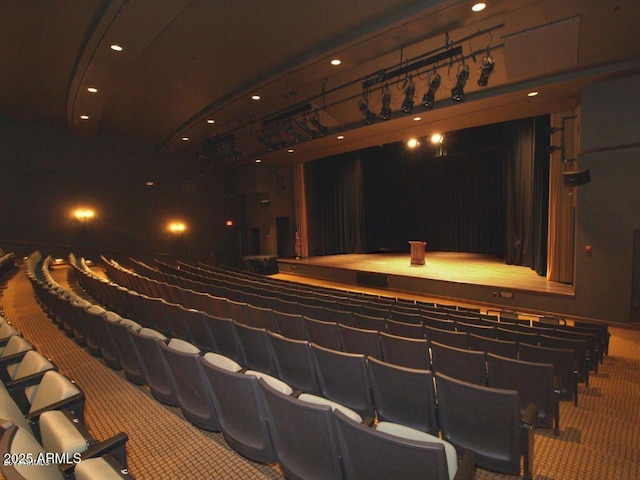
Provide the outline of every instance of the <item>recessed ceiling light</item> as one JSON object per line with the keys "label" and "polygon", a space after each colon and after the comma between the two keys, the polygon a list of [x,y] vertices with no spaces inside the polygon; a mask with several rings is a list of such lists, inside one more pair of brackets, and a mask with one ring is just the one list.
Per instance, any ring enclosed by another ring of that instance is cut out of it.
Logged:
{"label": "recessed ceiling light", "polygon": [[154,184],[154,182],[152,181],[148,181],[144,184],[147,186],[153,186]]}
{"label": "recessed ceiling light", "polygon": [[256,160],[255,158],[255,163],[260,163],[263,161],[259,158],[257,158]]}
{"label": "recessed ceiling light", "polygon": [[344,135],[340,135],[338,136],[337,137],[338,140],[342,140],[346,137]]}
{"label": "recessed ceiling light", "polygon": [[422,120],[422,117],[418,116],[417,116],[413,118],[413,121],[418,121]]}
{"label": "recessed ceiling light", "polygon": [[215,122],[215,120],[211,119],[207,119],[207,123],[210,124],[214,124]]}
{"label": "recessed ceiling light", "polygon": [[342,63],[340,59],[336,58],[330,61],[331,65],[336,66],[340,65]]}
{"label": "recessed ceiling light", "polygon": [[253,95],[252,95],[251,99],[255,101],[257,101],[261,99],[260,95],[255,94]]}
{"label": "recessed ceiling light", "polygon": [[80,119],[84,120],[88,120],[89,118],[89,116],[87,115],[80,115]]}
{"label": "recessed ceiling light", "polygon": [[485,9],[486,7],[486,3],[481,2],[474,4],[472,7],[472,11],[477,12],[479,12]]}
{"label": "recessed ceiling light", "polygon": [[527,96],[532,97],[536,96],[540,93],[537,91],[532,91],[528,93]]}
{"label": "recessed ceiling light", "polygon": [[287,149],[288,153],[294,153],[294,149],[288,149],[288,151]]}
{"label": "recessed ceiling light", "polygon": [[185,136],[180,139],[183,141],[189,141],[189,137]]}
{"label": "recessed ceiling light", "polygon": [[96,93],[98,92],[97,88],[93,87],[89,87],[88,86],[87,91],[91,93]]}
{"label": "recessed ceiling light", "polygon": [[113,50],[119,52],[123,51],[123,47],[117,44],[113,44],[109,47]]}

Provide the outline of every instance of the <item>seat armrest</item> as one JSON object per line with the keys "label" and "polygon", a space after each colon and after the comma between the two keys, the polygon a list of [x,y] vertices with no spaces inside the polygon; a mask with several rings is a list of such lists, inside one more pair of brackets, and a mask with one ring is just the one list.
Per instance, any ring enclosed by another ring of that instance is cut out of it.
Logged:
{"label": "seat armrest", "polygon": [[41,374],[36,374],[20,380],[9,382],[6,386],[8,392],[25,416],[26,416],[30,408],[30,404],[25,393],[26,388],[37,385],[40,383],[45,372]]}
{"label": "seat armrest", "polygon": [[84,393],[79,393],[70,397],[51,404],[41,409],[26,414],[25,417],[31,424],[37,424],[39,420],[40,415],[46,411],[53,410],[67,410],[82,423],[84,423],[84,409],[85,397]]}
{"label": "seat armrest", "polygon": [[529,403],[521,419],[523,426],[531,427],[535,427],[537,417],[538,409],[537,404]]}
{"label": "seat armrest", "polygon": [[366,426],[371,427],[372,427],[375,421],[376,420],[372,417],[368,417],[368,416],[363,418],[361,423]]}
{"label": "seat armrest", "polygon": [[473,480],[475,476],[476,466],[476,456],[475,451],[467,449],[463,454],[456,473],[453,480]]}
{"label": "seat armrest", "polygon": [[[128,434],[121,432],[108,439],[90,445],[88,449],[81,454],[81,460],[100,457],[106,455],[110,455],[114,457],[119,464],[118,471],[122,468],[127,468],[126,447],[126,443],[128,440]],[[71,477],[76,464],[61,464],[59,467],[65,478]]]}

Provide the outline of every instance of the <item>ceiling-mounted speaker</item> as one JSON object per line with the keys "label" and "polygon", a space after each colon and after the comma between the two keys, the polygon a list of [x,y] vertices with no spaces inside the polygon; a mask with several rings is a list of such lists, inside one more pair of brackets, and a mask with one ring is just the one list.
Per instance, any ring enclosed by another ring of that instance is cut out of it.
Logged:
{"label": "ceiling-mounted speaker", "polygon": [[567,186],[578,186],[588,184],[590,181],[590,169],[583,169],[585,170],[567,171],[563,172],[564,184]]}

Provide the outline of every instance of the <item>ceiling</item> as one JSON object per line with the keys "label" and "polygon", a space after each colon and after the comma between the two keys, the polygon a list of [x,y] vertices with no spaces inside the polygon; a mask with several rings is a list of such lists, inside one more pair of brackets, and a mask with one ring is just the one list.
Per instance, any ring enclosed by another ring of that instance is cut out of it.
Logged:
{"label": "ceiling", "polygon": [[[60,126],[78,135],[115,135],[209,161],[243,161],[300,162],[405,138],[569,109],[577,105],[581,89],[592,82],[640,71],[640,3],[636,0],[486,0],[487,8],[478,14],[472,11],[473,0],[71,0],[60,2],[36,0],[4,2],[0,5],[0,115]],[[358,104],[363,92],[363,81],[369,81],[368,104],[378,114],[385,82],[391,93],[392,120],[365,125]],[[420,106],[434,66],[443,79],[432,111]],[[463,61],[470,67],[464,102],[453,103],[450,92]],[[310,140],[297,122],[315,117],[329,130],[325,137]],[[407,74],[412,76],[416,89],[413,114],[400,112]],[[488,48],[496,64],[487,86],[477,85],[478,73]],[[271,152],[259,138],[266,129],[283,139],[285,147]],[[461,55],[414,69],[419,62],[440,54],[446,56],[461,46]],[[374,80],[404,67],[409,70],[382,83]],[[290,117],[299,141],[280,127]],[[338,67],[329,63],[334,57],[343,61]],[[288,116],[291,111],[305,111],[306,115]],[[123,48],[119,53],[109,48],[115,43]],[[525,95],[534,89],[540,92],[535,98]]]}

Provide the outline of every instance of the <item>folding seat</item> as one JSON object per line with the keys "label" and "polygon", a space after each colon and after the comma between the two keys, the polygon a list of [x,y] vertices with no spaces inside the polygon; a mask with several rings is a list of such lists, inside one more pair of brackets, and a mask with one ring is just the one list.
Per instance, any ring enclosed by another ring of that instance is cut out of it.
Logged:
{"label": "folding seat", "polygon": [[421,314],[423,318],[427,318],[431,320],[447,321],[451,321],[449,318],[450,312],[439,307],[429,307],[427,308],[421,307]]}
{"label": "folding seat", "polygon": [[574,353],[575,362],[577,366],[579,382],[584,382],[587,388],[589,385],[589,373],[591,361],[586,340],[562,338],[553,336],[540,335],[540,346],[549,348],[564,349],[572,349]]}
{"label": "folding seat", "polygon": [[211,387],[205,375],[203,366],[200,360],[201,353],[198,348],[184,340],[173,338],[167,344],[163,342],[159,344],[163,355],[174,377],[177,390],[177,398],[182,412],[186,419],[200,428],[216,432],[220,432],[220,423],[213,403]]}
{"label": "folding seat", "polygon": [[117,313],[110,311],[106,311],[99,315],[95,316],[95,321],[93,324],[93,328],[99,343],[102,358],[109,367],[116,370],[121,370],[122,366],[120,360],[120,352],[111,332],[107,325],[107,322],[117,323],[123,319]]}
{"label": "folding seat", "polygon": [[[215,354],[206,354],[200,358],[207,379],[211,387],[215,409],[216,409],[224,438],[232,448],[251,460],[264,463],[272,463],[277,461],[277,457],[267,422],[266,406],[264,400],[258,377],[252,374],[240,373],[241,366],[229,359]],[[268,383],[273,387],[279,387],[279,391],[286,395],[291,394],[292,390],[289,386],[272,377]]]}
{"label": "folding seat", "polygon": [[421,323],[407,323],[389,319],[385,320],[385,328],[387,333],[408,338],[423,339],[425,338],[424,329]]}
{"label": "folding seat", "polygon": [[28,376],[30,380],[36,375],[42,376],[47,370],[56,370],[57,368],[51,361],[34,350],[27,350],[24,355],[16,356],[12,356],[5,360],[0,359],[0,380],[4,385],[9,386],[14,382],[26,379]]}
{"label": "folding seat", "polygon": [[468,338],[469,340],[469,347],[471,350],[487,352],[510,358],[517,358],[518,352],[518,346],[517,342],[513,341],[500,340],[477,335],[470,333]]}
{"label": "folding seat", "polygon": [[458,332],[434,328],[427,326],[424,327],[426,339],[430,342],[436,342],[445,345],[462,349],[468,349],[468,334],[465,332]]}
{"label": "folding seat", "polygon": [[291,296],[289,301],[283,298],[281,293],[278,298],[275,303],[272,307],[273,310],[294,315],[300,315],[299,305],[297,301],[295,296]]}
{"label": "folding seat", "polygon": [[146,374],[141,354],[133,340],[130,331],[138,332],[144,327],[130,319],[123,319],[119,322],[105,322],[105,323],[118,347],[119,357],[120,363],[127,379],[135,384],[142,385],[146,385]]}
{"label": "folding seat", "polygon": [[322,321],[326,321],[327,319],[325,314],[324,307],[315,304],[299,303],[300,314],[309,318],[316,320]]}
{"label": "folding seat", "polygon": [[374,330],[367,330],[339,324],[338,326],[343,347],[345,352],[363,354],[370,357],[382,359],[382,353],[379,338],[379,332]]}
{"label": "folding seat", "polygon": [[559,402],[560,388],[554,385],[554,373],[552,364],[534,363],[497,356],[492,354],[487,354],[488,382],[488,387],[517,390],[520,396],[521,406],[521,414],[524,414],[524,406],[533,403],[538,407],[536,426],[543,428],[554,428],[555,434],[559,434]]}
{"label": "folding seat", "polygon": [[406,427],[385,422],[378,424],[376,429],[354,421],[336,409],[335,413],[339,444],[346,480],[386,480],[392,478],[399,478],[409,480],[434,480],[473,479],[475,472],[475,454],[468,449],[465,453],[459,469],[456,450],[452,445],[436,436]]}
{"label": "folding seat", "polygon": [[415,369],[390,364],[370,357],[367,362],[374,403],[378,420],[400,424],[434,435],[438,433],[436,413],[436,398],[433,383],[433,375],[431,371]]}
{"label": "folding seat", "polygon": [[523,475],[526,480],[532,479],[534,437],[536,413],[536,406],[530,403],[525,410],[525,415],[521,417],[519,394],[514,390],[495,389],[458,380],[436,372],[436,388],[438,395],[438,415],[442,438],[454,445],[459,453],[467,449],[475,451],[478,467],[502,473],[520,475],[521,471],[521,459],[523,459]]}
{"label": "folding seat", "polygon": [[[25,428],[8,421],[3,420],[0,433],[0,451],[12,457],[30,459],[46,458],[48,454],[58,454],[53,457],[61,460],[68,459],[68,463],[57,464],[48,462],[29,464],[6,462],[0,463],[0,471],[7,480],[63,480],[69,478],[80,480],[111,479],[131,479],[135,477],[129,475],[126,467],[125,444],[128,437],[124,434],[119,434],[103,442],[95,442],[81,425],[60,417],[65,414],[59,410],[43,413],[43,428],[45,436],[49,436],[49,428],[45,426],[47,418],[52,420],[53,427],[51,433],[64,440],[60,442],[40,442]],[[54,430],[63,427],[66,431],[61,433]]]}
{"label": "folding seat", "polygon": [[602,347],[601,351],[606,355],[608,355],[609,341],[611,335],[608,331],[608,326],[605,324],[599,324],[587,322],[574,321],[574,328],[580,329],[584,329],[587,331],[594,331],[598,332],[598,333]]}
{"label": "folding seat", "polygon": [[390,305],[373,304],[375,303],[368,302],[363,305],[360,313],[358,314],[362,315],[375,318],[385,320],[389,315],[390,309]]}
{"label": "folding seat", "polygon": [[273,352],[276,369],[276,375],[282,380],[295,389],[314,394],[320,394],[321,391],[318,382],[315,363],[312,354],[310,345],[307,341],[290,339],[276,333],[268,332],[271,348]]}
{"label": "folding seat", "polygon": [[307,340],[307,334],[305,328],[304,320],[301,314],[289,313],[277,310],[273,310],[273,314],[274,322],[277,328],[277,332],[288,338],[300,340]]}
{"label": "folding seat", "polygon": [[400,305],[396,305],[391,308],[388,318],[389,319],[400,322],[415,324],[422,324],[422,318],[418,307],[411,307]]}
{"label": "folding seat", "polygon": [[206,323],[214,338],[216,347],[215,352],[230,358],[239,363],[243,363],[242,351],[238,341],[237,334],[232,320],[228,318],[215,317],[205,313],[203,315]]}
{"label": "folding seat", "polygon": [[68,322],[63,322],[65,329],[69,329],[72,336],[79,345],[84,346],[86,345],[86,333],[88,328],[85,322],[84,310],[92,305],[92,303],[82,298],[77,298],[70,303]]}
{"label": "folding seat", "polygon": [[456,325],[454,321],[446,319],[433,318],[429,316],[421,315],[423,324],[426,327],[455,332],[456,330]]}
{"label": "folding seat", "polygon": [[212,295],[209,295],[209,302],[210,306],[206,312],[212,315],[222,318],[231,318],[231,313],[226,298]]}
{"label": "folding seat", "polygon": [[337,439],[336,420],[331,406],[306,402],[280,392],[268,385],[264,380],[260,378],[259,382],[267,408],[267,420],[279,464],[287,478],[293,480],[304,480],[312,478],[331,480],[342,480],[343,476]]}
{"label": "folding seat", "polygon": [[247,308],[248,308],[252,326],[260,328],[265,328],[271,331],[277,331],[277,327],[275,323],[271,309],[249,304]]}
{"label": "folding seat", "polygon": [[188,342],[192,343],[192,340],[190,332],[182,314],[183,307],[178,304],[172,303],[162,300],[161,302],[167,321],[171,328],[171,337],[175,338],[179,338]]}
{"label": "folding seat", "polygon": [[250,314],[248,310],[248,303],[227,299],[227,305],[229,310],[230,318],[235,321],[239,323],[251,326],[252,324],[252,320]]}
{"label": "folding seat", "polygon": [[216,350],[216,345],[215,340],[211,332],[205,319],[205,314],[200,310],[183,308],[182,313],[183,317],[189,331],[194,344],[201,350],[205,352],[211,352]]}
{"label": "folding seat", "polygon": [[94,304],[84,310],[85,316],[86,328],[85,332],[86,334],[85,339],[86,345],[90,353],[95,356],[101,357],[102,353],[100,341],[100,336],[102,333],[102,326],[97,324],[103,322],[103,316],[106,310],[100,306]]}
{"label": "folding seat", "polygon": [[354,411],[364,418],[369,418],[373,419],[375,414],[371,394],[371,390],[367,368],[365,355],[340,352],[311,344],[315,367],[322,396]]}
{"label": "folding seat", "polygon": [[386,362],[406,367],[420,369],[428,369],[430,364],[428,344],[426,339],[419,339],[396,336],[384,332],[380,332],[379,337],[382,353],[383,360]]}
{"label": "folding seat", "polygon": [[499,340],[514,341],[518,342],[519,345],[525,343],[525,344],[537,346],[539,343],[539,333],[528,333],[520,331],[516,331],[499,327],[501,328],[497,328],[497,337]]}
{"label": "folding seat", "polygon": [[353,313],[353,323],[354,327],[362,329],[368,330],[385,331],[385,317],[376,317],[368,315],[361,313]]}
{"label": "folding seat", "polygon": [[349,326],[353,326],[353,313],[349,310],[344,310],[332,308],[325,308],[325,312],[327,321],[333,322],[344,325]]}
{"label": "folding seat", "polygon": [[33,349],[33,345],[23,338],[22,336],[14,335],[9,338],[6,344],[2,347],[0,347],[0,362],[11,362],[15,360],[20,360],[26,352]]}
{"label": "folding seat", "polygon": [[485,353],[452,347],[435,342],[430,342],[432,362],[434,371],[468,382],[480,385],[486,385],[486,374]]}
{"label": "folding seat", "polygon": [[266,329],[251,327],[233,320],[234,329],[238,339],[242,354],[243,359],[242,363],[246,368],[259,371],[271,375],[276,375],[276,369],[271,348],[271,344]]}
{"label": "folding seat", "polygon": [[321,321],[304,316],[305,327],[309,341],[318,345],[335,350],[343,350],[338,325],[336,322]]}
{"label": "folding seat", "polygon": [[469,334],[473,334],[484,337],[489,338],[496,338],[497,334],[496,327],[475,324],[471,324],[459,321],[456,321],[456,327],[457,331],[461,332],[465,332]]}
{"label": "folding seat", "polygon": [[12,336],[19,336],[20,332],[10,324],[7,323],[0,326],[0,348],[4,347]]}
{"label": "folding seat", "polygon": [[573,329],[573,327],[558,327],[546,334],[554,337],[563,338],[571,340],[582,341],[586,342],[585,354],[588,368],[598,374],[598,365],[601,360],[602,355],[599,349],[600,345],[597,334],[592,332],[588,333],[580,332]]}
{"label": "folding seat", "polygon": [[519,347],[519,360],[537,363],[549,363],[554,365],[554,385],[560,384],[560,394],[562,399],[569,399],[573,398],[574,406],[578,406],[578,388],[577,386],[579,373],[573,349],[562,349],[533,346],[526,344],[521,344]]}
{"label": "folding seat", "polygon": [[177,390],[176,381],[172,372],[161,350],[161,346],[167,339],[163,334],[151,329],[143,328],[139,331],[130,331],[130,334],[141,356],[145,373],[146,382],[153,396],[162,403],[173,406],[179,406],[179,401],[177,395]]}

